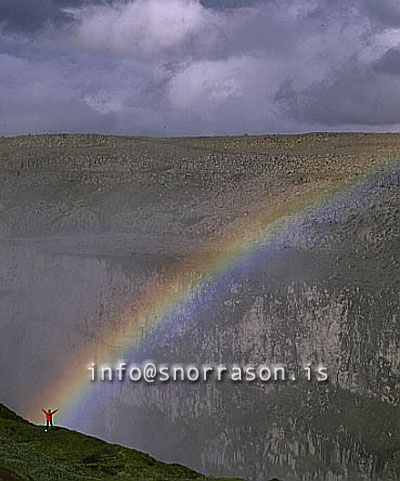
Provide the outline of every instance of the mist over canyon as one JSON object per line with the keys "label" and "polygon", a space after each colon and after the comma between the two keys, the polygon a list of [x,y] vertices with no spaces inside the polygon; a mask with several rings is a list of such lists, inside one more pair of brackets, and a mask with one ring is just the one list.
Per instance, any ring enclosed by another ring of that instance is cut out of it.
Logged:
{"label": "mist over canyon", "polygon": [[[54,401],[54,387],[70,368],[81,373],[87,368],[83,360],[101,362],[104,355],[117,356],[122,349],[113,336],[140,309],[150,285],[156,293],[172,277],[188,284],[186,298],[156,324],[140,333],[128,357],[137,363],[150,358],[160,363],[280,363],[301,366],[309,362],[328,366],[329,380],[325,383],[171,383],[150,385],[125,382],[101,383],[73,403],[73,409],[67,414],[68,384],[65,388],[64,425],[145,451],[164,461],[181,463],[211,475],[243,477],[259,481],[275,476],[286,481],[392,481],[400,479],[400,331],[399,327],[400,177],[400,134],[317,134],[261,136],[160,139],[87,135],[65,135],[0,138],[1,175],[0,214],[0,401],[33,420],[40,420],[40,408]],[[340,186],[338,191],[292,217],[275,235],[208,279],[206,264],[220,255],[222,234],[235,224],[235,232],[245,235],[256,212],[271,213],[314,190],[322,191]]]}

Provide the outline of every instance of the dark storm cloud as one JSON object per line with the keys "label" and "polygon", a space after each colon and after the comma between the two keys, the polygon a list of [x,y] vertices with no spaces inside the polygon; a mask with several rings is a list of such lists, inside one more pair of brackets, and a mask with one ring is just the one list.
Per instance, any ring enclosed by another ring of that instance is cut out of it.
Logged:
{"label": "dark storm cloud", "polygon": [[366,13],[373,19],[380,22],[385,25],[392,26],[400,26],[400,4],[398,0],[364,0],[363,5],[366,9]]}
{"label": "dark storm cloud", "polygon": [[0,134],[13,134],[21,132],[91,131],[166,135],[290,131],[317,129],[396,129],[400,123],[400,86],[397,76],[400,71],[400,31],[397,27],[398,4],[390,0],[378,3],[371,0],[258,0],[126,0],[122,1],[34,0],[3,0],[0,4],[1,25],[0,36]]}
{"label": "dark storm cloud", "polygon": [[239,8],[246,7],[256,4],[260,2],[260,0],[201,0],[201,4],[208,8],[221,9]]}
{"label": "dark storm cloud", "polygon": [[60,22],[68,19],[68,15],[64,13],[60,7],[52,0],[1,0],[0,5],[0,23],[4,23],[7,29],[11,29],[31,31],[42,27],[47,21]]}
{"label": "dark storm cloud", "polygon": [[89,4],[97,5],[108,2],[104,0],[13,0],[0,0],[0,23],[4,23],[7,29],[11,30],[26,31],[30,32],[40,29],[49,22],[53,22],[59,24],[71,21],[72,17],[65,10],[66,8],[77,7]]}
{"label": "dark storm cloud", "polygon": [[395,81],[387,77],[379,75],[372,67],[349,63],[343,70],[332,74],[332,78],[316,84],[304,91],[294,91],[291,85],[283,86],[276,99],[282,102],[288,107],[291,114],[297,118],[299,122],[310,122],[316,125],[324,125],[331,128],[340,129],[350,126],[362,126],[366,127],[399,125],[400,107],[400,79]]}
{"label": "dark storm cloud", "polygon": [[[74,8],[90,5],[110,5],[118,3],[118,1],[112,0],[0,0],[0,23],[3,22],[9,30],[13,30],[34,31],[40,29],[49,21],[59,23],[72,21],[72,18],[65,9]],[[206,7],[220,9],[238,8],[258,3],[259,0],[202,0],[201,3]]]}
{"label": "dark storm cloud", "polygon": [[396,48],[392,48],[385,52],[385,53],[379,60],[375,62],[374,67],[378,72],[382,72],[395,75],[400,75],[400,49]]}

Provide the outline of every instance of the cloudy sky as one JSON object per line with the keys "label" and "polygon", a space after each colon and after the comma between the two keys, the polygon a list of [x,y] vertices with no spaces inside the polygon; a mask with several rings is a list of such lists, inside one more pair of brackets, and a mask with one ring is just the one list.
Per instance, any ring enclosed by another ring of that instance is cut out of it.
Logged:
{"label": "cloudy sky", "polygon": [[316,130],[400,130],[400,0],[394,0],[6,0],[0,0],[0,135],[46,132],[94,132],[163,135],[281,132]]}

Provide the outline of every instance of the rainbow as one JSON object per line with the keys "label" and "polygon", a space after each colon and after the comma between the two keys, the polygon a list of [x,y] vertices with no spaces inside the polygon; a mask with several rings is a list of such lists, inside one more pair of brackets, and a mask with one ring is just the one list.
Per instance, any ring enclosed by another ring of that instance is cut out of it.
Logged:
{"label": "rainbow", "polygon": [[[73,359],[72,365],[58,375],[51,386],[51,405],[61,408],[62,420],[68,420],[68,414],[89,396],[96,383],[90,381],[87,366],[94,360],[89,357],[94,350],[100,363],[111,364],[120,359],[126,359],[143,338],[143,333],[151,332],[159,326],[195,294],[201,292],[206,286],[215,281],[228,269],[270,242],[296,219],[310,211],[322,207],[342,194],[349,192],[366,182],[383,169],[398,161],[384,159],[374,163],[362,172],[344,175],[312,185],[305,184],[298,190],[269,202],[268,206],[258,206],[253,209],[251,214],[244,212],[226,229],[222,235],[200,248],[197,257],[189,259],[171,271],[162,281],[149,283],[144,291],[140,300],[140,306],[132,311],[132,305],[128,307],[118,328],[113,327],[111,338],[109,330],[98,334],[92,345],[85,349]],[[30,416],[32,420],[38,419],[37,412],[38,401],[33,398]],[[119,346],[119,353],[109,354],[109,344]]]}

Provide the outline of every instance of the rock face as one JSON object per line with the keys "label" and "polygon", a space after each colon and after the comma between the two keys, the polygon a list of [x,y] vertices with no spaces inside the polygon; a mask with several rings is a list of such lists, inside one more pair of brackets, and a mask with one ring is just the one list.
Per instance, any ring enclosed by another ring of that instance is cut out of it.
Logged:
{"label": "rock face", "polygon": [[[140,342],[128,355],[136,362],[146,359],[171,363],[289,364],[297,376],[306,364],[327,366],[329,382],[241,382],[153,383],[115,382],[98,386],[87,403],[79,403],[75,415],[67,420],[70,426],[146,451],[166,461],[178,462],[217,476],[240,476],[261,481],[274,476],[287,481],[391,481],[400,479],[400,330],[399,326],[400,164],[394,161],[387,167],[381,162],[386,158],[395,159],[400,147],[400,135],[316,134],[310,135],[196,139],[150,139],[91,136],[47,136],[0,139],[2,178],[0,206],[0,280],[0,399],[31,418],[36,412],[27,402],[35,391],[35,403],[46,404],[53,394],[52,385],[72,367],[83,371],[82,351],[88,361],[106,353],[118,354],[121,348],[112,336],[142,304],[147,286],[160,286],[194,258],[218,258],[220,234],[234,224],[244,233],[251,228],[252,213],[285,204],[292,196],[304,197],[310,189],[322,190],[339,184],[340,192],[296,216],[284,229],[219,272],[218,276],[207,278],[198,260],[184,282],[194,284],[187,297],[156,328],[143,330]],[[376,173],[364,178],[369,168]]]}

